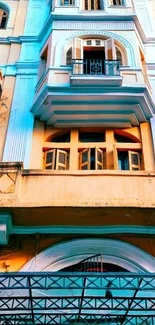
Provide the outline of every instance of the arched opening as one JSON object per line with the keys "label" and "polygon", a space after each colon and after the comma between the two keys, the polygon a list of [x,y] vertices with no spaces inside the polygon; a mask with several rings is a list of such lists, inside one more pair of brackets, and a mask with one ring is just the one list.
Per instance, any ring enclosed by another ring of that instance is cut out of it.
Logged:
{"label": "arched opening", "polygon": [[112,38],[105,39],[101,38],[96,38],[92,36],[92,38],[75,38],[69,48],[67,48],[66,55],[66,65],[73,65],[73,74],[84,74],[88,75],[90,74],[113,75],[120,75],[119,67],[127,64],[126,53],[125,55],[125,50],[120,48],[119,44]]}
{"label": "arched opening", "polygon": [[0,7],[0,29],[5,29],[7,24],[8,18],[8,11],[7,10]]}
{"label": "arched opening", "polygon": [[99,254],[103,255],[103,259],[104,263],[110,263],[114,264],[131,272],[139,272],[143,273],[148,272],[155,272],[155,259],[150,255],[144,251],[128,243],[122,241],[111,239],[96,238],[92,239],[89,238],[85,239],[79,239],[71,240],[64,242],[56,244],[40,253],[26,264],[20,271],[48,271],[52,272],[59,271],[63,269],[77,264],[86,259]]}

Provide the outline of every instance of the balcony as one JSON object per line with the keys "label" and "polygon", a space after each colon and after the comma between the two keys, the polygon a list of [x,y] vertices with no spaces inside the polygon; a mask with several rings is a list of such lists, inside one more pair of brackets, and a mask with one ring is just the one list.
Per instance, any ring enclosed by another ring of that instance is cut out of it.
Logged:
{"label": "balcony", "polygon": [[81,59],[72,60],[72,74],[70,78],[71,84],[72,85],[76,85],[80,84],[85,85],[95,85],[120,86],[122,83],[122,78],[120,75],[120,63],[118,60],[114,60],[90,59],[85,60]]}
{"label": "balcony", "polygon": [[0,195],[1,207],[5,208],[10,207],[37,207],[42,206],[46,207],[50,206],[57,207],[127,207],[154,207],[155,179],[155,173],[153,172],[140,171],[98,170],[80,170],[76,171],[64,170],[23,170],[21,164],[1,163],[0,176]]}
{"label": "balcony", "polygon": [[77,324],[82,325],[87,324],[107,324],[111,325],[116,324],[120,325],[123,324],[140,325],[149,324],[153,325],[155,321],[155,282],[154,280],[155,274],[144,274],[125,272],[121,273],[95,272],[72,272],[68,273],[60,271],[55,273],[45,272],[25,273],[27,272],[17,273],[1,273],[0,277],[1,289],[0,311],[1,325],[11,324],[12,325],[17,324],[22,325],[27,324],[31,325],[38,324],[45,324],[58,325],[69,324],[67,325]]}

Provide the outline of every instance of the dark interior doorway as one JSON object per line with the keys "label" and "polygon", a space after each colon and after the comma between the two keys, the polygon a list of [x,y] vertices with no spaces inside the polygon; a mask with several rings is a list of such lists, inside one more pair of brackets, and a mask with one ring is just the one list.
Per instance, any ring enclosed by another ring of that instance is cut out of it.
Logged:
{"label": "dark interior doorway", "polygon": [[84,59],[84,74],[104,74],[104,65],[105,55],[105,51],[104,47],[96,47],[90,46],[92,47],[84,47],[84,51],[83,55]]}

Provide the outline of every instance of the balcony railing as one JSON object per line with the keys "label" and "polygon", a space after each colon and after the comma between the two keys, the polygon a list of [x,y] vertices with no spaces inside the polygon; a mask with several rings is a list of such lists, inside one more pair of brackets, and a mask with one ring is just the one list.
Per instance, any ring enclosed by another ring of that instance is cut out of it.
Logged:
{"label": "balcony railing", "polygon": [[74,59],[72,60],[73,74],[80,75],[102,75],[115,76],[119,76],[120,74],[120,62],[117,60],[112,60],[94,59],[93,60],[91,59],[86,60],[80,59]]}

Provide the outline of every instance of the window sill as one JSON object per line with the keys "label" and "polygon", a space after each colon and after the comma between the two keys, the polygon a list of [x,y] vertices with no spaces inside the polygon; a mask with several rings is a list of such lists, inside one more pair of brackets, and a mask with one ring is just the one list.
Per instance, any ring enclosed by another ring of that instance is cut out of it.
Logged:
{"label": "window sill", "polygon": [[63,170],[47,170],[41,169],[43,170],[37,169],[31,169],[29,170],[23,170],[22,175],[23,176],[27,176],[31,177],[33,175],[37,175],[44,176],[48,175],[55,176],[93,176],[116,176],[125,177],[123,176],[134,177],[136,176],[141,177],[155,177],[155,172],[153,171],[135,171],[125,170],[127,171],[121,170],[110,170],[106,169],[102,170],[77,170],[75,171],[67,170],[61,171]]}

